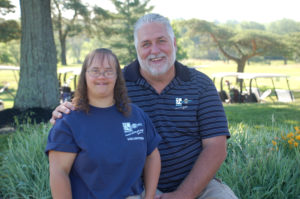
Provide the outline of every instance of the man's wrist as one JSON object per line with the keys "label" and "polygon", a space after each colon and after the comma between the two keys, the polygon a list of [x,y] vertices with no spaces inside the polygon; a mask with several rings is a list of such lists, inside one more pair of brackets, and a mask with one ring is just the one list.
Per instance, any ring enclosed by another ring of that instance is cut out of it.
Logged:
{"label": "man's wrist", "polygon": [[176,195],[177,197],[177,195],[181,197],[179,198],[186,199],[195,199],[197,197],[190,188],[188,189],[186,189],[182,187],[177,187],[179,188],[175,191]]}

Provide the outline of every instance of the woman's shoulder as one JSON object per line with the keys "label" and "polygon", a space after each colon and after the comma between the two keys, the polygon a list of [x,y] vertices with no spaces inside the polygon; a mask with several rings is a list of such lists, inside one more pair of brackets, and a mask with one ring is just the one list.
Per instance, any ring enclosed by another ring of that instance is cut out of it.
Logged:
{"label": "woman's shoulder", "polygon": [[148,115],[145,113],[143,109],[142,109],[138,106],[136,104],[130,103],[131,109],[131,115],[138,115],[143,117],[144,118],[148,118]]}
{"label": "woman's shoulder", "polygon": [[130,103],[130,104],[132,111],[139,112],[145,113],[144,112],[140,107],[133,103]]}
{"label": "woman's shoulder", "polygon": [[58,121],[59,121],[67,123],[71,123],[75,122],[79,120],[83,117],[84,113],[83,111],[77,110],[73,110],[72,112],[72,110],[67,114],[63,113],[62,116],[63,117],[57,120]]}

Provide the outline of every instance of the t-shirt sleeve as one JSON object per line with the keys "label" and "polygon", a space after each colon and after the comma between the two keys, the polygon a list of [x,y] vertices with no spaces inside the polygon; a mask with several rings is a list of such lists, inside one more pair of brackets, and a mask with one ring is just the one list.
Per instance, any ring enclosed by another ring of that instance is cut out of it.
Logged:
{"label": "t-shirt sleeve", "polygon": [[229,139],[230,135],[228,128],[228,124],[224,109],[221,101],[219,97],[216,89],[212,81],[209,81],[209,82],[205,90],[200,95],[198,112],[199,124],[200,128],[201,136],[203,139],[217,136],[224,135],[228,137]]}
{"label": "t-shirt sleeve", "polygon": [[152,122],[148,116],[144,113],[145,117],[146,132],[147,140],[147,155],[150,155],[153,151],[158,145],[161,140],[161,138],[159,134],[157,132]]}
{"label": "t-shirt sleeve", "polygon": [[51,150],[65,152],[77,153],[79,152],[79,148],[75,142],[74,137],[72,131],[68,125],[64,120],[65,119],[58,119],[56,123],[52,128],[49,133],[46,147],[45,152],[48,156],[48,152]]}

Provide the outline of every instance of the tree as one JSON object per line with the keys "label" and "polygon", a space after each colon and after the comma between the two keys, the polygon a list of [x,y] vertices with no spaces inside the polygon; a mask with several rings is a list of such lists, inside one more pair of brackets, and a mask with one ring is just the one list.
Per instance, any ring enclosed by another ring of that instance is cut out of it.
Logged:
{"label": "tree", "polygon": [[296,32],[300,32],[300,27],[297,22],[294,21],[289,19],[283,19],[281,20],[280,20],[270,23],[268,27],[267,28],[268,31],[278,34],[282,35],[291,33]]}
{"label": "tree", "polygon": [[144,1],[136,0],[126,0],[122,1],[118,0],[111,0],[115,7],[118,13],[110,13],[102,9],[97,10],[95,19],[92,21],[98,22],[100,17],[101,18],[111,22],[110,27],[103,28],[103,21],[100,21],[101,25],[98,25],[99,29],[100,29],[98,38],[103,36],[103,30],[105,35],[110,37],[105,41],[111,49],[118,55],[121,64],[127,64],[132,61],[136,58],[136,53],[134,45],[134,40],[133,33],[134,25],[138,19],[146,13],[151,11],[153,8],[153,6],[148,7],[149,0],[142,0]]}
{"label": "tree", "polygon": [[0,14],[3,14],[4,15],[10,12],[14,12],[14,10],[15,6],[11,4],[12,3],[8,0],[0,0]]}
{"label": "tree", "polygon": [[202,20],[193,19],[188,21],[190,28],[190,34],[194,36],[199,35],[207,34],[209,35],[214,46],[218,48],[220,51],[227,59],[235,61],[237,64],[237,72],[244,72],[245,67],[247,60],[253,57],[257,56],[261,56],[266,54],[270,55],[279,54],[286,48],[285,44],[281,41],[282,37],[281,36],[269,33],[259,30],[248,30],[238,31],[231,28],[224,27],[218,26],[212,23]]}
{"label": "tree", "polygon": [[83,49],[83,46],[84,42],[88,41],[88,39],[85,34],[82,34],[75,36],[69,39],[69,45],[71,50],[71,54],[70,52],[72,58],[75,59],[77,64],[82,64],[81,53]]}
{"label": "tree", "polygon": [[[11,40],[18,39],[20,39],[20,28],[19,23],[15,20],[5,20],[1,18],[0,19],[0,42],[7,42]],[[11,4],[12,3],[8,0],[0,0],[0,14],[6,15],[7,14],[14,11],[15,6]]]}
{"label": "tree", "polygon": [[291,33],[286,35],[286,40],[288,44],[290,52],[290,53],[293,57],[294,59],[299,61],[300,59],[300,31],[298,32]]}
{"label": "tree", "polygon": [[264,25],[260,24],[261,23],[254,22],[250,21],[252,22],[243,22],[238,25],[242,28],[240,29],[244,29],[259,30],[264,30],[266,29]]}
{"label": "tree", "polygon": [[[53,0],[52,12],[53,22],[55,28],[58,32],[61,50],[61,57],[60,55],[62,65],[67,65],[66,54],[66,41],[67,37],[71,37],[76,35],[81,32],[82,32],[84,24],[85,21],[86,24],[89,20],[89,12],[86,6],[82,4],[81,0],[67,0],[63,1],[59,0]],[[64,12],[72,12],[72,17],[69,19],[62,16],[63,11]],[[80,15],[83,19],[84,17],[84,23],[81,19],[81,22],[79,19]]]}
{"label": "tree", "polygon": [[179,28],[176,23],[172,23],[172,27],[176,38],[177,51],[176,52],[176,60],[181,60],[187,58],[187,50],[183,48],[182,49],[183,43],[183,39],[179,37]]}
{"label": "tree", "polygon": [[37,107],[44,108],[51,108],[56,107],[59,103],[58,81],[57,78],[56,53],[51,20],[50,0],[20,0],[22,30],[21,43],[20,77],[17,93],[14,103],[14,108],[24,109]]}
{"label": "tree", "polygon": [[[209,59],[216,60],[220,59],[219,52],[215,47],[211,47],[207,44],[208,40],[209,40],[207,35],[203,34],[203,35],[192,36],[188,34],[189,27],[186,23],[186,20],[180,19],[178,20],[173,20],[172,22],[172,26],[175,32],[175,33],[177,40],[177,45],[179,48],[177,51],[177,56],[180,52],[179,53],[180,49],[184,50],[184,54],[186,51],[186,57],[184,55],[184,58],[188,57],[188,58],[195,59]],[[180,61],[181,56],[179,54],[178,58]]]}
{"label": "tree", "polygon": [[20,29],[19,23],[15,20],[4,20],[0,19],[0,42],[7,42],[16,39],[20,39],[21,32]]}

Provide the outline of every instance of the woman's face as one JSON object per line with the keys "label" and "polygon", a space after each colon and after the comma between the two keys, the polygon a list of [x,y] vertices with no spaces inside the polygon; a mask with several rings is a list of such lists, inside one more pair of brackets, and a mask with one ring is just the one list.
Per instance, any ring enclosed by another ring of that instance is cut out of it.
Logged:
{"label": "woman's face", "polygon": [[95,100],[107,98],[112,98],[113,100],[114,94],[114,87],[117,79],[116,68],[114,65],[108,63],[112,63],[112,61],[109,62],[109,57],[105,56],[100,59],[96,56],[93,60],[90,66],[87,67],[86,78],[87,84],[88,96],[89,100]]}

